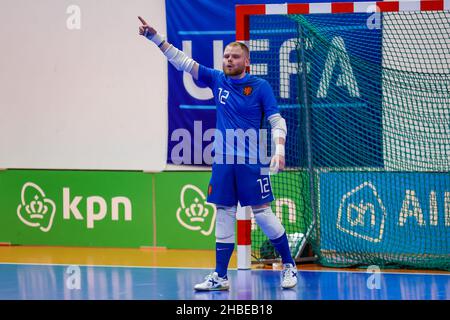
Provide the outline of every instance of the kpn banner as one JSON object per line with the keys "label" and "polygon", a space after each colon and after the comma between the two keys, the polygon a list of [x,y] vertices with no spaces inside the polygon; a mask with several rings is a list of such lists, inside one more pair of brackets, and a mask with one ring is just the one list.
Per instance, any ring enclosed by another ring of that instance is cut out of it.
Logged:
{"label": "kpn banner", "polygon": [[377,172],[353,173],[335,172],[335,173],[320,173],[320,237],[322,250],[329,250],[337,252],[395,253],[407,254],[450,255],[450,175],[446,173],[397,173]]}
{"label": "kpn banner", "polygon": [[[211,172],[207,172],[163,172],[155,175],[156,219],[157,230],[156,239],[157,246],[178,249],[215,249],[215,234],[216,206],[206,201],[208,188]],[[271,180],[276,200],[272,203],[272,207],[277,216],[283,223],[289,234],[305,234],[306,228],[303,215],[309,213],[309,182],[305,173],[292,171],[278,174],[272,177]],[[255,244],[262,244],[261,239],[265,237],[253,219],[252,224],[252,239]]]}
{"label": "kpn banner", "polygon": [[163,172],[155,175],[155,183],[156,221],[157,227],[156,242],[157,246],[175,249],[211,249],[215,248],[215,232],[216,206],[206,201],[207,193],[211,172],[207,172]]}
{"label": "kpn banner", "polygon": [[1,217],[0,232],[0,241],[15,244],[86,246],[135,247],[153,246],[152,207],[152,175],[136,172],[60,171],[7,170],[0,172],[0,213]]}
{"label": "kpn banner", "polygon": [[[290,244],[291,254],[296,255],[298,251],[301,241],[307,232],[308,224],[311,219],[310,192],[310,182],[306,171],[284,171],[272,176],[270,180],[275,199],[271,204],[272,210],[282,223],[290,240],[293,240]],[[252,247],[261,252],[265,250],[265,243],[268,239],[256,223],[254,217],[252,220]]]}

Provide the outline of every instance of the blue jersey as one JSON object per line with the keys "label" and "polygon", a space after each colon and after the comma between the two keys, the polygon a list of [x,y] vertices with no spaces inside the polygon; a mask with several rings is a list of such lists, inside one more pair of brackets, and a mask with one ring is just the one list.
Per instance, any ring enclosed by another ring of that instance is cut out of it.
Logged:
{"label": "blue jersey", "polygon": [[243,158],[251,163],[257,159],[255,157],[261,158],[260,148],[265,148],[266,141],[263,136],[260,136],[263,119],[280,112],[270,84],[265,80],[249,74],[247,74],[241,79],[236,80],[226,76],[224,72],[213,69],[200,65],[199,68],[198,79],[213,90],[216,107],[216,129],[214,145],[215,159],[219,159],[221,155],[234,155],[239,158]]}

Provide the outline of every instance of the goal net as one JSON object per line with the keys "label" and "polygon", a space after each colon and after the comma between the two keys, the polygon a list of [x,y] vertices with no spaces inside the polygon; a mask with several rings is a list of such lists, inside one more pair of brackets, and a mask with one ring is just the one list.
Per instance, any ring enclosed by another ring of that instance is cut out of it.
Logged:
{"label": "goal net", "polygon": [[[328,266],[377,265],[399,265],[408,267],[450,269],[450,0],[417,1],[404,1],[246,5],[236,7],[237,40],[247,42],[251,52],[251,73],[268,80],[275,92],[282,115],[287,120],[286,171],[271,178],[276,200],[272,204],[273,210],[285,226],[293,253],[298,259],[309,247],[322,264]],[[265,261],[279,258],[268,240],[256,224],[252,222],[252,260]]]}

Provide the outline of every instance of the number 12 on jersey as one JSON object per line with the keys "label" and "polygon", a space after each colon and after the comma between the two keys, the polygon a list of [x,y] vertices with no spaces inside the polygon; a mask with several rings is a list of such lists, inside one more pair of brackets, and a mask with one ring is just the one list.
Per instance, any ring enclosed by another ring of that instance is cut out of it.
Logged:
{"label": "number 12 on jersey", "polygon": [[270,182],[269,183],[269,178],[265,177],[267,178],[259,179],[256,180],[259,182],[261,190],[261,194],[268,193],[270,192],[269,186]]}

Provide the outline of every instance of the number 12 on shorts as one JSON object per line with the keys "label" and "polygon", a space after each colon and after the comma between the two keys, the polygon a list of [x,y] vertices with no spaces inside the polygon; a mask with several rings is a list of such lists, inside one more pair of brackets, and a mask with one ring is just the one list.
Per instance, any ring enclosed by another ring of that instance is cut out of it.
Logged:
{"label": "number 12 on shorts", "polygon": [[265,177],[267,178],[259,179],[257,179],[257,182],[259,182],[261,190],[261,194],[269,193],[270,191],[270,185],[269,178]]}

